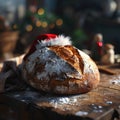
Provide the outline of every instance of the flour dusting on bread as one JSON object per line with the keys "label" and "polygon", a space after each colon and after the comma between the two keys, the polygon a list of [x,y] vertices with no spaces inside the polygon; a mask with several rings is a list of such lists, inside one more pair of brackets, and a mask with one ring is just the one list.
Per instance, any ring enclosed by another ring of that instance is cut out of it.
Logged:
{"label": "flour dusting on bread", "polygon": [[29,56],[27,66],[26,64],[26,69],[27,69],[29,73],[35,70],[36,65],[40,66],[38,65],[41,65],[39,64],[44,65],[44,70],[40,72],[36,72],[37,76],[37,77],[40,81],[40,79],[45,79],[49,80],[50,78],[50,77],[54,76],[54,79],[59,80],[63,80],[67,78],[67,77],[72,78],[74,78],[81,79],[81,75],[80,72],[76,71],[76,69],[75,69],[63,59],[58,56],[52,51],[49,48],[45,47],[40,50],[35,51],[34,53]]}

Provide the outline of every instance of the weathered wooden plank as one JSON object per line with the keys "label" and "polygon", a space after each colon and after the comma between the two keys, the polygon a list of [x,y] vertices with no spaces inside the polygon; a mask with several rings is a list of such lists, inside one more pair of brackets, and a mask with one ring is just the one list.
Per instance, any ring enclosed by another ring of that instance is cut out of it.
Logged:
{"label": "weathered wooden plank", "polygon": [[[49,94],[44,95],[34,91],[28,90],[21,92],[14,92],[6,94],[4,95],[7,96],[9,98],[13,99],[22,103],[28,104],[29,102],[32,107],[33,105],[35,110],[37,108],[40,113],[40,115],[42,111],[47,110],[52,113],[53,113],[53,115],[52,117],[57,114],[57,116],[67,116],[71,115],[75,117],[79,117],[83,119],[86,118],[88,118],[94,120],[105,120],[106,118],[106,117],[111,119],[112,115],[113,115],[114,109],[119,109],[117,108],[120,104],[120,100],[119,91],[117,90],[106,88],[100,87],[86,94],[76,95],[69,96],[65,96],[47,95]],[[44,113],[44,115],[47,115],[49,113]],[[43,115],[42,117],[44,117]]]}
{"label": "weathered wooden plank", "polygon": [[27,110],[28,107],[26,106],[29,105],[25,103],[15,99],[13,97],[5,95],[6,94],[2,94],[0,97],[0,120],[30,120],[30,118],[29,114]]}
{"label": "weathered wooden plank", "polygon": [[[60,114],[71,114],[79,116],[88,117],[93,119],[97,118],[96,119],[100,118],[100,116],[106,113],[106,115],[111,113],[112,111],[113,113],[112,109],[118,106],[120,100],[119,91],[115,90],[112,90],[108,88],[104,88],[100,87],[99,88],[84,95],[68,96],[70,97],[64,96],[66,97],[56,97],[58,98],[51,96],[45,96],[37,100],[38,101],[34,103],[39,107],[52,108],[53,111],[57,111]],[[109,111],[111,112],[108,112]]]}
{"label": "weathered wooden plank", "polygon": [[[101,80],[99,86],[95,89],[85,94],[73,95],[66,96],[54,95],[36,91],[37,90],[32,89],[29,87],[24,91],[14,91],[5,93],[0,95],[0,104],[3,103],[5,104],[10,103],[14,106],[17,106],[17,109],[19,109],[16,114],[14,112],[14,116],[18,114],[19,115],[25,116],[25,120],[30,120],[34,119],[37,120],[41,119],[44,120],[50,119],[55,120],[79,120],[77,119],[84,120],[111,120],[111,118],[114,118],[119,119],[120,115],[120,91],[119,82],[113,83],[114,79],[119,81],[120,75],[120,73],[119,68],[111,68],[118,74],[114,75],[109,75],[102,73],[101,74]],[[0,105],[0,114],[5,115],[5,111],[1,112],[4,107]],[[24,120],[24,119],[21,118],[20,120]],[[11,113],[6,113],[9,114]]]}
{"label": "weathered wooden plank", "polygon": [[117,74],[115,75],[111,75],[101,74],[101,80],[99,86],[101,86],[114,89],[119,90],[120,90],[120,65],[115,65],[117,66],[110,66],[106,67],[108,68],[115,72]]}

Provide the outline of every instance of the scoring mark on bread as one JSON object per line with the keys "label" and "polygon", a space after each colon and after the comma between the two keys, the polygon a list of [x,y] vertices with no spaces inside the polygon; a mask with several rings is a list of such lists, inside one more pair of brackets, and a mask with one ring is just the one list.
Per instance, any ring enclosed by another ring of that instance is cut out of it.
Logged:
{"label": "scoring mark on bread", "polygon": [[83,73],[84,66],[82,58],[76,48],[75,48],[71,46],[67,45],[68,46],[52,46],[48,47],[51,48],[49,49],[55,52],[57,56],[58,55],[59,56],[66,61],[74,68],[81,74]]}
{"label": "scoring mark on bread", "polygon": [[83,93],[88,91],[93,88],[93,84],[97,84],[99,80],[98,81],[99,75],[98,70],[96,66],[89,56],[84,53],[76,48],[72,46],[51,46],[49,47],[45,47],[41,49],[37,50],[26,59],[24,66],[24,70],[26,71],[24,76],[26,76],[26,81],[36,88],[42,90],[49,92],[49,91],[55,93],[66,94]]}
{"label": "scoring mark on bread", "polygon": [[[66,77],[75,78],[81,78],[82,74],[78,71],[70,64],[65,60],[60,57],[61,56],[56,55],[56,53],[48,48],[46,47],[44,48],[42,50],[38,50],[33,53],[33,54],[29,56],[29,60],[26,67],[27,67],[28,72],[31,73],[35,71],[37,71],[37,77],[40,81],[40,79],[45,79],[50,80],[53,76],[54,74],[54,78],[59,80],[63,80],[63,78],[66,79]],[[63,75],[64,72],[64,77]],[[39,69],[41,70],[38,70]]]}

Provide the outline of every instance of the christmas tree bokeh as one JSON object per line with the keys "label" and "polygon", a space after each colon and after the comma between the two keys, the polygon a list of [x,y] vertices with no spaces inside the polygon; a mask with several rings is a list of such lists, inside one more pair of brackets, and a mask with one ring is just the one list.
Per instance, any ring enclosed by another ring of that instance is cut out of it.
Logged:
{"label": "christmas tree bokeh", "polygon": [[29,10],[27,11],[25,16],[24,19],[23,19],[21,24],[19,24],[19,22],[12,25],[13,29],[15,30],[17,29],[21,31],[21,33],[25,33],[30,32],[37,31],[39,30],[40,32],[44,31],[48,32],[53,29],[57,27],[58,29],[62,27],[63,23],[63,20],[58,16],[52,13],[48,12],[44,9],[43,8],[39,8],[39,9],[35,11],[36,10]]}
{"label": "christmas tree bokeh", "polygon": [[16,31],[16,30],[20,32],[20,39],[18,43],[19,44],[17,48],[19,48],[16,50],[21,52],[24,50],[21,47],[22,45],[25,50],[29,45],[30,45],[37,35],[47,33],[53,33],[57,30],[60,30],[64,28],[62,28],[64,23],[62,18],[53,13],[49,12],[43,8],[37,8],[39,9],[34,8],[34,9],[32,8],[27,10],[25,15],[22,21],[17,21],[11,25],[11,29],[15,31]]}

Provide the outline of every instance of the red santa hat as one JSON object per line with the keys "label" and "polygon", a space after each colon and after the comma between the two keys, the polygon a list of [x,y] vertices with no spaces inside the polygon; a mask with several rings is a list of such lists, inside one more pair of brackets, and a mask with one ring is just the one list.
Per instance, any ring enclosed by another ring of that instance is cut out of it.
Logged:
{"label": "red santa hat", "polygon": [[33,42],[28,53],[25,55],[24,60],[31,54],[36,50],[42,48],[43,47],[57,45],[62,45],[62,46],[66,45],[70,45],[73,43],[71,42],[69,37],[64,37],[63,35],[49,34],[43,34],[38,36],[37,36],[35,40]]}

